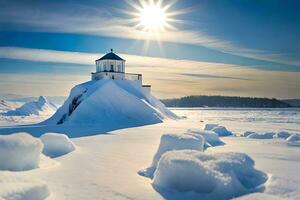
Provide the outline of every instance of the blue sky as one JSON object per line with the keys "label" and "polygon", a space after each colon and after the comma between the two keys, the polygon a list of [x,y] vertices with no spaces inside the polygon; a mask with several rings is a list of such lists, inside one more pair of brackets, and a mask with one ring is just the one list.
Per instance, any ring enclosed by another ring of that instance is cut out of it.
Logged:
{"label": "blue sky", "polygon": [[[193,0],[163,1],[162,5],[172,5],[166,12],[175,13],[170,23],[174,28],[163,31],[156,35],[145,35],[136,27],[129,12],[137,12],[128,1],[115,0],[105,1],[24,1],[0,0],[0,95],[13,94],[28,96],[48,95],[59,96],[65,96],[73,85],[89,79],[89,74],[93,69],[94,59],[101,56],[111,48],[122,55],[127,61],[127,71],[143,73],[146,82],[153,85],[154,93],[159,97],[163,98],[195,94],[211,94],[249,96],[262,96],[282,98],[300,98],[299,85],[300,75],[300,44],[297,38],[300,34],[300,24],[299,1],[263,0],[233,0],[229,1],[213,0]],[[149,64],[143,61],[149,59]]]}

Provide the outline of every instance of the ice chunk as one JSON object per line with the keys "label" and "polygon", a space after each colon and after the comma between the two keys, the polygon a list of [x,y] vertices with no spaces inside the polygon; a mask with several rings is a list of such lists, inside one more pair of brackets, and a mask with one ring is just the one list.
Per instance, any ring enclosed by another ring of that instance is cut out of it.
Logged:
{"label": "ice chunk", "polygon": [[259,188],[259,186],[265,182],[267,178],[266,174],[254,168],[254,162],[248,155],[241,153],[222,153],[210,154],[192,150],[182,150],[178,151],[171,151],[163,154],[159,162],[153,178],[153,185],[156,189],[165,191],[166,192],[177,192],[182,193],[193,192],[198,194],[199,199],[230,199],[253,191]]}
{"label": "ice chunk", "polygon": [[291,134],[289,132],[283,131],[281,131],[277,133],[274,135],[274,137],[279,138],[287,139]]}
{"label": "ice chunk", "polygon": [[217,134],[219,134],[217,135],[221,137],[225,136],[228,136],[233,135],[231,134],[233,133],[228,130],[223,126],[218,126],[216,127],[215,127],[211,130],[213,131]]}
{"label": "ice chunk", "polygon": [[152,177],[155,170],[158,162],[161,156],[165,153],[169,151],[176,150],[190,149],[194,150],[203,151],[204,147],[204,139],[202,136],[196,137],[190,135],[184,134],[165,134],[161,136],[160,144],[158,149],[154,157],[151,167],[150,167],[145,170],[141,170],[138,174],[149,177]]}
{"label": "ice chunk", "polygon": [[294,134],[292,135],[286,139],[289,145],[296,146],[300,146],[300,134]]}
{"label": "ice chunk", "polygon": [[273,132],[268,132],[264,133],[260,133],[262,134],[258,133],[253,133],[247,136],[247,138],[258,139],[272,139],[274,137],[275,133]]}
{"label": "ice chunk", "polygon": [[0,170],[9,170],[16,171],[33,169],[39,167],[40,156],[43,148],[43,144],[39,139],[35,138],[30,135],[26,133],[18,133],[10,135],[0,135]]}
{"label": "ice chunk", "polygon": [[220,126],[217,124],[206,124],[204,130],[212,130],[214,128]]}
{"label": "ice chunk", "polygon": [[75,146],[72,142],[68,137],[68,136],[64,134],[52,133],[47,133],[43,135],[40,138],[44,145],[43,153],[48,156],[51,157],[55,157],[60,156],[66,154],[75,150]]}
{"label": "ice chunk", "polygon": [[199,129],[188,129],[188,133],[186,133],[195,137],[200,137],[198,136],[204,137],[206,146],[215,146],[222,145],[225,143],[221,141],[219,137],[216,133],[212,131],[208,131]]}

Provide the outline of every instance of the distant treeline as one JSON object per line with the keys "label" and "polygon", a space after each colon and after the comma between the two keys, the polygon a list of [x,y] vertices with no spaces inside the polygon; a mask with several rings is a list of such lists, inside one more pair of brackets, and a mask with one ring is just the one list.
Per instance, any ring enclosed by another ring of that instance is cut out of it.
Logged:
{"label": "distant treeline", "polygon": [[186,96],[186,97],[170,99],[165,99],[161,101],[168,107],[254,107],[261,108],[259,107],[270,108],[279,108],[292,107],[290,104],[280,100],[275,99],[263,98],[241,97],[219,96]]}

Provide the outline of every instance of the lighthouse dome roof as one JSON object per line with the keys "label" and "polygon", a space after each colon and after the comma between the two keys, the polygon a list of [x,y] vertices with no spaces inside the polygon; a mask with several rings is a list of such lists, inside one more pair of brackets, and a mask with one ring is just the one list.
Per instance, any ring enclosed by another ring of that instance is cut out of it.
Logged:
{"label": "lighthouse dome roof", "polygon": [[113,50],[111,50],[111,52],[104,55],[104,56],[97,60],[95,61],[106,60],[117,60],[126,61],[113,52]]}

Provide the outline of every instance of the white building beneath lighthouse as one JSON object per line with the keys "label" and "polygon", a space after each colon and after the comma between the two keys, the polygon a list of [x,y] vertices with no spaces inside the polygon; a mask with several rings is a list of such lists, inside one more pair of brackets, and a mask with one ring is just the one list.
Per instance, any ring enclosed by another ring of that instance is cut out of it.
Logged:
{"label": "white building beneath lighthouse", "polygon": [[96,66],[96,72],[92,73],[92,80],[110,79],[115,80],[128,80],[138,82],[145,91],[150,92],[152,86],[148,85],[143,85],[142,80],[142,74],[126,73],[125,70],[125,60],[123,59],[113,52],[113,49],[110,50],[112,51],[108,53],[99,59],[95,60]]}

